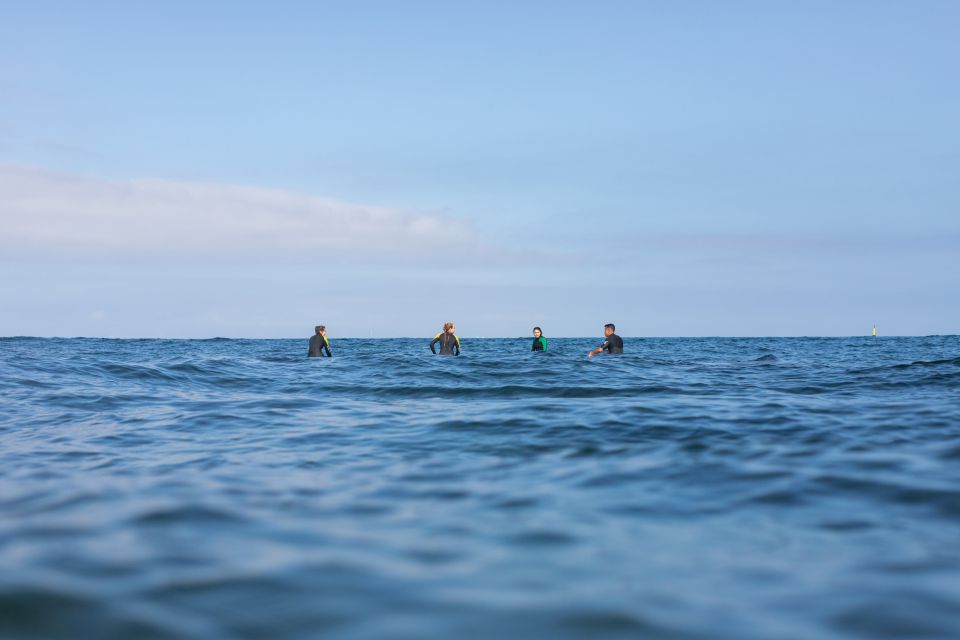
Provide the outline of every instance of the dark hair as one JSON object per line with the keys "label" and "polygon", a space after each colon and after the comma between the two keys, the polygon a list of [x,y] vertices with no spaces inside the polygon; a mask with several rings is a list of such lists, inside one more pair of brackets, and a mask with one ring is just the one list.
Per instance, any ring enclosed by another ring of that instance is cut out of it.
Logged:
{"label": "dark hair", "polygon": [[539,326],[535,326],[533,329],[533,331],[540,331],[542,335],[542,333],[543,333],[541,328]]}
{"label": "dark hair", "polygon": [[612,323],[608,323],[604,325],[605,328],[609,328],[613,331],[617,330],[616,329],[615,325]]}
{"label": "dark hair", "polygon": [[323,331],[327,328],[323,325],[317,325],[319,326],[315,326],[315,331],[318,335],[321,331]]}

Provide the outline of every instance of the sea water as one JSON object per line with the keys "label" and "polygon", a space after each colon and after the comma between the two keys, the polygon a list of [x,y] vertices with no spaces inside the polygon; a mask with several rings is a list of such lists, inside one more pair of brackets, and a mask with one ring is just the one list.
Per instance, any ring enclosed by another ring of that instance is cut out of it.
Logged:
{"label": "sea water", "polygon": [[960,637],[960,336],[915,338],[626,339],[624,356],[584,357],[600,339],[551,339],[547,353],[530,353],[530,339],[464,340],[462,357],[432,357],[426,339],[332,340],[333,359],[307,359],[307,340],[131,340],[11,338],[0,342],[0,635],[7,638],[759,638]]}

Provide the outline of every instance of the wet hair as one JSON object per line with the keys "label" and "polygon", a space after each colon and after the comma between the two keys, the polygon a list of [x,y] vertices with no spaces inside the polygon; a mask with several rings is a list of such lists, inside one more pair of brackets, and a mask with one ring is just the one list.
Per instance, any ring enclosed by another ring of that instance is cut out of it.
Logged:
{"label": "wet hair", "polygon": [[315,331],[318,335],[319,334],[327,328],[323,325],[318,325],[316,326],[315,327]]}
{"label": "wet hair", "polygon": [[445,322],[443,325],[443,332],[447,332],[450,328],[454,326],[454,322]]}
{"label": "wet hair", "polygon": [[612,330],[613,331],[617,330],[616,329],[615,325],[612,323],[608,323],[603,326],[606,328],[608,328]]}
{"label": "wet hair", "polygon": [[542,336],[542,330],[539,326],[535,326],[533,329],[533,331],[540,331]]}

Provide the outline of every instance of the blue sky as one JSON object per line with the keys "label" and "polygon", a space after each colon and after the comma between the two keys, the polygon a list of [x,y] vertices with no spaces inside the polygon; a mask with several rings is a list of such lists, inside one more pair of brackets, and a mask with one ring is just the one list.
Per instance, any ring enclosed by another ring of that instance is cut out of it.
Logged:
{"label": "blue sky", "polygon": [[463,336],[524,336],[535,323],[552,336],[598,334],[603,322],[615,321],[624,335],[853,335],[866,333],[874,322],[884,334],[958,333],[960,254],[960,84],[957,80],[959,4],[930,2],[812,2],[394,3],[9,3],[0,10],[0,291],[0,335],[215,336],[284,337],[302,335],[323,321],[335,336],[430,336],[444,320],[455,320]]}

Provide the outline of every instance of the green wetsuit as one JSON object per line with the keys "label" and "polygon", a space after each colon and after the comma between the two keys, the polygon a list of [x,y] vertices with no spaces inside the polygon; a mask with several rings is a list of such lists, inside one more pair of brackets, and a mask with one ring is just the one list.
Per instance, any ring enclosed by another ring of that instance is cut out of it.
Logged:
{"label": "green wetsuit", "polygon": [[534,338],[532,345],[532,351],[547,351],[547,342],[546,338],[541,335],[539,338]]}

